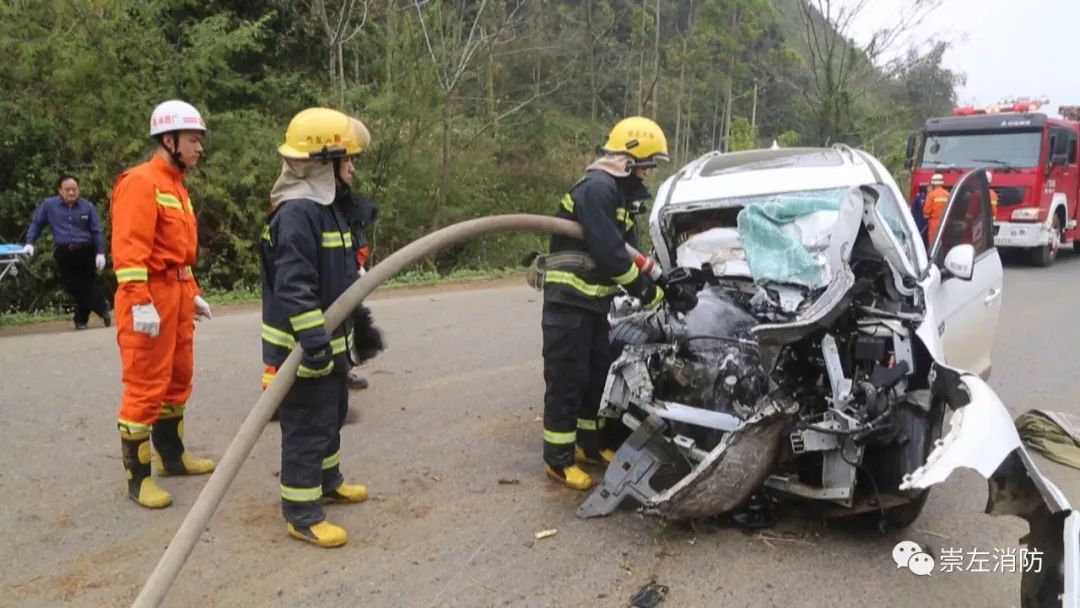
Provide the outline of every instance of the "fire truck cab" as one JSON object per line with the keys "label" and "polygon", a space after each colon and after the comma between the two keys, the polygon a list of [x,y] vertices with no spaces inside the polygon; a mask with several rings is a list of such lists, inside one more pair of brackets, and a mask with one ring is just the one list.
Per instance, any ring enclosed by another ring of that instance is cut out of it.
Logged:
{"label": "fire truck cab", "polygon": [[1054,262],[1062,246],[1070,244],[1080,250],[1079,210],[1080,168],[1078,164],[1078,146],[1080,142],[1080,122],[1051,117],[1035,111],[1042,104],[1024,102],[982,109],[956,108],[954,116],[929,119],[921,130],[908,141],[906,166],[912,169],[910,201],[927,190],[932,174],[940,173],[948,190],[969,170],[982,167],[992,172],[991,189],[997,194],[998,206],[993,229],[995,247],[1024,249],[1034,265],[1049,266]]}

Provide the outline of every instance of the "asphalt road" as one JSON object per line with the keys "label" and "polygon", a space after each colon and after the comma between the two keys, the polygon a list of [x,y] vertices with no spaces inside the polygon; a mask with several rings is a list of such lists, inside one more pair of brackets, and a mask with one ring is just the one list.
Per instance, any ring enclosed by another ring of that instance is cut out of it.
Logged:
{"label": "asphalt road", "polygon": [[[945,548],[986,551],[1016,549],[1027,525],[1019,520],[982,515],[987,487],[975,472],[962,472],[934,490],[921,519],[909,530],[882,536],[784,511],[778,526],[760,535],[714,524],[677,527],[625,511],[601,520],[580,521],[573,513],[584,495],[553,485],[542,474],[540,456],[542,395],[538,294],[523,286],[406,295],[372,302],[375,317],[391,348],[366,368],[372,387],[351,397],[358,419],[343,430],[343,469],[347,477],[367,484],[373,496],[366,504],[328,507],[331,520],[349,529],[349,544],[333,551],[311,547],[287,538],[277,499],[280,433],[269,425],[171,591],[168,606],[409,606],[625,606],[632,593],[653,578],[671,588],[665,606],[1016,606],[1020,574],[957,572],[918,577],[893,565],[890,550],[900,540],[914,540],[936,556]],[[121,606],[130,603],[196,497],[205,478],[166,478],[161,484],[174,494],[174,506],[161,512],[140,509],[126,499],[115,420],[120,384],[114,332],[99,330],[0,336],[0,497],[0,606]],[[1075,356],[1080,334],[1074,319],[1080,288],[1080,256],[1066,255],[1050,270],[1011,265],[1007,270],[1003,317],[996,336],[993,385],[1014,415],[1030,408],[1047,407],[1080,413]],[[199,455],[220,456],[260,392],[258,311],[223,313],[197,329],[196,382],[186,425],[188,448]],[[555,528],[557,535],[534,542],[534,532]]]}

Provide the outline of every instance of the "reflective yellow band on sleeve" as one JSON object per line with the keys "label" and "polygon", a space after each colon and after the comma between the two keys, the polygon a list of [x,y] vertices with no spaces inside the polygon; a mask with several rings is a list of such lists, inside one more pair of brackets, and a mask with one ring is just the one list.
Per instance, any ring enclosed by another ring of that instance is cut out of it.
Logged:
{"label": "reflective yellow band on sleeve", "polygon": [[319,500],[322,496],[322,486],[304,488],[290,487],[280,483],[280,490],[282,499],[292,502],[311,502]]}
{"label": "reflective yellow band on sleeve", "polygon": [[561,433],[550,431],[545,429],[543,435],[544,442],[555,445],[563,445],[574,444],[576,441],[576,432]]}
{"label": "reflective yellow band on sleeve", "polygon": [[344,353],[348,350],[348,342],[345,336],[343,336],[331,340],[332,353],[336,355]]}
{"label": "reflective yellow band on sleeve", "polygon": [[594,297],[606,297],[614,294],[617,289],[613,286],[607,286],[591,284],[584,281],[571,272],[554,270],[548,270],[545,274],[544,279],[545,283],[563,284],[571,287],[587,296]]}
{"label": "reflective yellow band on sleeve", "polygon": [[629,270],[617,276],[613,277],[613,280],[620,285],[625,286],[630,284],[639,278],[639,270],[635,264],[631,263]]}
{"label": "reflective yellow band on sleeve", "polygon": [[174,195],[168,193],[164,193],[156,189],[155,190],[155,196],[156,202],[159,206],[184,211],[184,208],[179,198]]}
{"label": "reflective yellow band on sleeve", "polygon": [[575,208],[575,204],[573,199],[569,193],[566,193],[562,198],[560,202],[561,207],[569,213],[573,213]]}
{"label": "reflective yellow band on sleeve", "polygon": [[117,269],[115,272],[118,282],[122,283],[134,281],[148,281],[148,270],[144,267],[127,267],[129,268]]}
{"label": "reflective yellow band on sleeve", "polygon": [[289,318],[290,322],[294,331],[298,332],[320,326],[326,324],[322,310],[315,309]]}
{"label": "reflective yellow band on sleeve", "polygon": [[334,367],[334,363],[331,359],[324,368],[316,369],[312,369],[301,364],[298,369],[297,373],[298,377],[305,378],[317,378],[324,377],[332,373]]}
{"label": "reflective yellow band on sleeve", "polygon": [[656,293],[652,301],[644,306],[649,310],[655,309],[660,304],[664,297],[664,292],[662,288],[658,284],[656,287]]}

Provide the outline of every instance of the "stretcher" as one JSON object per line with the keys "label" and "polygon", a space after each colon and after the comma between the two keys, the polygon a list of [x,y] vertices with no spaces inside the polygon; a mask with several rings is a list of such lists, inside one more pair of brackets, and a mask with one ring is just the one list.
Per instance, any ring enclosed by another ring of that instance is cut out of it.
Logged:
{"label": "stretcher", "polygon": [[24,263],[24,259],[23,246],[14,244],[0,244],[0,283],[8,276],[13,277],[17,275],[20,268]]}

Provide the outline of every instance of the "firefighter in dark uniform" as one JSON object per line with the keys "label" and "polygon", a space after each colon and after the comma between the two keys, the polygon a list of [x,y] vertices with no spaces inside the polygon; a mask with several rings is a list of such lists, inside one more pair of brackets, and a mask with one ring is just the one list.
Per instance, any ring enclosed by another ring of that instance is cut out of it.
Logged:
{"label": "firefighter in dark uniform", "polygon": [[544,297],[542,324],[545,391],[543,457],[547,476],[573,489],[588,490],[596,481],[577,464],[610,462],[614,453],[599,445],[597,414],[611,360],[607,314],[618,285],[648,308],[656,308],[664,298],[664,290],[638,269],[624,246],[637,244],[630,211],[634,202],[651,197],[641,180],[661,160],[668,160],[665,134],[655,122],[642,116],[624,119],[614,127],[602,149],[602,157],[588,167],[584,176],[562,197],[556,217],[573,220],[581,224],[585,240],[553,235],[544,262]]}
{"label": "firefighter in dark uniform", "polygon": [[[270,381],[291,350],[298,345],[303,353],[296,380],[279,409],[282,438],[280,485],[283,512],[289,535],[322,547],[337,547],[347,542],[346,530],[326,521],[322,501],[357,503],[368,498],[365,486],[344,483],[340,469],[340,432],[348,407],[346,375],[350,350],[370,359],[382,344],[366,310],[349,318],[331,333],[325,325],[324,312],[358,276],[348,216],[352,201],[350,190],[343,186],[342,175],[351,175],[352,158],[368,149],[371,137],[363,123],[342,113],[324,108],[312,108],[295,115],[277,152],[283,159],[283,169],[271,193],[271,213],[260,243],[263,294],[262,317],[262,350],[266,371],[263,382]],[[363,326],[353,327],[360,318]]]}

